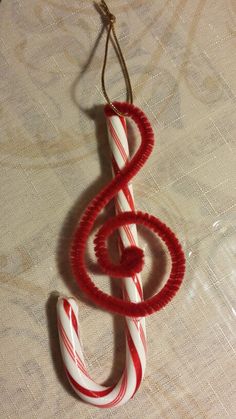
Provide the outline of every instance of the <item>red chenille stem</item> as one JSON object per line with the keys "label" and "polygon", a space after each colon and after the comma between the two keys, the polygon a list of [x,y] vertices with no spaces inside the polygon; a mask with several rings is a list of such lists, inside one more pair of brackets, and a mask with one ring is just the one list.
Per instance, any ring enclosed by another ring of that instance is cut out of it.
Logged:
{"label": "red chenille stem", "polygon": [[[131,118],[136,124],[139,130],[141,138],[140,146],[132,158],[123,169],[116,173],[114,178],[94,197],[83,214],[79,224],[74,234],[70,255],[73,273],[80,287],[94,303],[107,310],[127,316],[140,317],[146,316],[161,309],[174,297],[182,282],[185,270],[185,258],[180,244],[174,233],[162,222],[154,216],[138,211],[124,212],[113,217],[105,222],[96,235],[94,242],[96,255],[101,268],[109,275],[120,278],[130,277],[141,271],[144,263],[144,255],[142,250],[136,246],[131,246],[124,249],[119,263],[115,264],[111,261],[106,244],[108,238],[116,229],[129,224],[141,224],[150,229],[165,243],[170,253],[172,265],[170,274],[166,283],[159,293],[148,299],[137,303],[120,299],[107,294],[97,288],[87,272],[85,260],[86,245],[96,219],[101,211],[117,194],[120,190],[124,188],[143,166],[147,160],[154,146],[154,134],[150,123],[144,113],[138,108],[131,104],[126,103],[114,102],[116,109]],[[105,105],[105,113],[107,117],[114,115],[114,111],[110,105]]]}

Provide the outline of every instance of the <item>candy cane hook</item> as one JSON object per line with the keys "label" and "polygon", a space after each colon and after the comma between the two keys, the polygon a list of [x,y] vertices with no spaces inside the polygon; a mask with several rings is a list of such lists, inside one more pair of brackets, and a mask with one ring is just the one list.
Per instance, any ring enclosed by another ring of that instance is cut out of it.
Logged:
{"label": "candy cane hook", "polygon": [[[144,374],[146,363],[146,341],[145,318],[138,319],[126,317],[126,362],[123,374],[116,386],[106,387],[97,384],[92,380],[87,371],[84,360],[81,344],[77,319],[78,309],[76,301],[72,298],[60,298],[58,302],[58,322],[61,350],[68,378],[73,388],[79,396],[89,403],[102,407],[109,407],[121,405],[128,401],[138,389]],[[112,160],[113,172],[116,173],[125,166],[129,157],[129,151],[125,118],[114,115],[107,118],[109,141],[112,153]],[[117,213],[134,210],[134,201],[131,183],[118,193],[115,204]],[[125,279],[124,295],[131,300],[135,302],[141,301],[142,297],[142,285],[139,273],[133,277]],[[138,245],[137,232],[136,225],[134,224],[120,229],[120,245],[125,247],[134,244]]]}
{"label": "candy cane hook", "polygon": [[[102,386],[94,382],[88,373],[83,356],[78,319],[78,305],[74,298],[60,297],[57,304],[58,316],[58,326],[61,350],[68,380],[75,391],[83,400],[94,405],[107,408],[124,404],[135,394],[140,385],[143,378],[146,364],[146,336],[144,316],[159,310],[171,300],[179,288],[183,278],[185,267],[185,258],[181,247],[174,233],[163,223],[153,216],[135,211],[132,187],[129,181],[140,169],[147,159],[151,152],[154,138],[151,126],[144,113],[134,105],[116,102],[115,106],[120,112],[129,116],[137,123],[141,136],[141,144],[134,157],[130,160],[125,117],[116,115],[108,104],[105,109],[112,157],[114,179],[92,200],[81,219],[79,226],[75,234],[71,254],[73,271],[80,286],[92,300],[101,306],[115,312],[126,315],[126,361],[124,371],[119,381],[116,385],[108,387]],[[140,223],[152,229],[166,244],[171,256],[172,266],[169,278],[167,282],[160,292],[148,300],[143,300],[142,284],[140,274],[143,264],[143,252],[138,246],[137,231],[135,223]],[[96,218],[102,207],[106,205],[114,197],[117,216],[106,222],[99,231],[95,240],[95,250],[98,260],[104,271],[118,277],[122,277],[123,291],[123,302],[117,298],[109,296],[96,288],[87,274],[84,261],[86,241],[90,233]],[[109,259],[105,245],[105,239],[115,228],[119,228],[120,240],[121,262],[115,266]]]}

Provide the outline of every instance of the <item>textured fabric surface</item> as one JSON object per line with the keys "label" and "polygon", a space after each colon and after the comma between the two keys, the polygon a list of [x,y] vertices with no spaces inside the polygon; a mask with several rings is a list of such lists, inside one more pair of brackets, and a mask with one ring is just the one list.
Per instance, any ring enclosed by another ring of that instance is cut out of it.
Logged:
{"label": "textured fabric surface", "polygon": [[[117,17],[117,34],[126,58],[133,86],[135,104],[143,109],[152,123],[156,138],[155,149],[144,168],[133,181],[136,207],[155,215],[168,224],[178,235],[186,253],[187,269],[184,283],[178,295],[165,309],[147,319],[148,353],[146,375],[139,391],[129,403],[117,409],[103,410],[86,405],[78,399],[68,385],[63,369],[59,348],[55,312],[57,293],[72,294],[79,299],[80,324],[86,359],[92,376],[99,382],[111,384],[120,377],[124,361],[123,320],[93,307],[80,293],[71,276],[68,258],[68,251],[71,235],[84,208],[89,201],[111,177],[110,165],[100,80],[100,73],[104,51],[105,34],[99,14],[92,1],[64,0],[3,0],[0,4],[0,99],[1,271],[1,322],[0,341],[1,367],[1,418],[8,418],[177,418],[236,418],[234,339],[235,264],[233,266],[235,216],[233,210],[235,202],[235,160],[234,145],[236,133],[235,102],[236,80],[235,39],[236,11],[234,1],[198,0],[110,1],[111,10]],[[143,275],[145,297],[153,295],[168,266],[163,247],[146,230],[140,230],[140,242],[146,250],[146,265]],[[110,97],[124,101],[124,83],[116,56],[111,47],[106,78]],[[93,250],[90,243],[88,264],[96,281],[104,290],[119,295],[117,281],[96,273]],[[130,126],[131,145],[135,148],[135,130]],[[114,210],[111,203],[100,221]]]}

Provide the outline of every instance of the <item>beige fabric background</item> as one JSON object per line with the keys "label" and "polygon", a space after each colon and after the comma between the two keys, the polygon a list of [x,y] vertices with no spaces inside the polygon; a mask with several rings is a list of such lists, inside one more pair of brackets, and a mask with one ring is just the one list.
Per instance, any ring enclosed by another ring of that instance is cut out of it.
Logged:
{"label": "beige fabric background", "polygon": [[[84,207],[109,179],[111,175],[102,106],[104,102],[101,92],[100,77],[105,38],[99,14],[91,1],[66,0],[3,0],[0,4],[0,99],[1,159],[0,166],[1,200],[1,331],[0,339],[1,365],[1,418],[188,418],[236,418],[235,390],[234,331],[235,266],[232,261],[235,250],[234,232],[235,170],[234,142],[236,133],[235,104],[236,80],[235,40],[236,28],[236,8],[233,0],[201,0],[109,1],[111,8],[117,17],[117,31],[132,79],[136,104],[144,110],[152,123],[156,134],[156,147],[149,161],[133,182],[137,208],[155,214],[176,231],[186,251],[187,271],[184,284],[178,295],[165,310],[147,319],[148,357],[146,375],[138,394],[126,406],[111,410],[100,410],[82,403],[70,389],[64,374],[59,350],[55,316],[56,292],[76,295],[79,299],[81,328],[86,357],[91,373],[98,382],[112,383],[120,376],[124,359],[122,320],[95,308],[81,296],[70,274],[67,251],[72,233]],[[154,292],[163,271],[163,249],[146,232],[140,232],[141,240],[147,251],[147,265],[143,275],[146,297]],[[114,51],[110,50],[107,80],[110,95],[115,99],[124,100],[124,84]],[[117,292],[107,277],[93,275],[97,283],[110,292]]]}

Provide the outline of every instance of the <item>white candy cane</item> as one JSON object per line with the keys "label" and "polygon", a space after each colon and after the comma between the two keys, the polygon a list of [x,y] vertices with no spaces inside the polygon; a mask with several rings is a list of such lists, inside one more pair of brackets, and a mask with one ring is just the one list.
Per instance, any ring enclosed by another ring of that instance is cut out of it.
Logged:
{"label": "white candy cane", "polygon": [[[108,408],[115,406],[119,406],[127,402],[136,392],[143,378],[146,364],[146,341],[145,318],[141,319],[126,317],[126,361],[124,371],[118,383],[109,387],[102,386],[94,382],[88,373],[83,356],[82,347],[78,322],[78,306],[76,300],[72,298],[60,297],[57,304],[59,336],[62,356],[68,378],[71,385],[75,391],[82,399],[91,404],[99,407]],[[116,173],[125,166],[129,158],[129,151],[125,118],[117,115],[107,116],[107,122],[110,146],[112,154],[112,164],[114,173]],[[123,298],[136,303],[140,302],[143,297],[142,285],[140,274],[136,274],[131,278],[126,278],[122,279],[123,287]],[[134,210],[134,200],[133,196],[132,185],[128,184],[118,194],[115,200],[116,213]],[[119,244],[121,249],[131,245],[138,245],[136,224],[122,226],[119,231],[120,237]]]}

